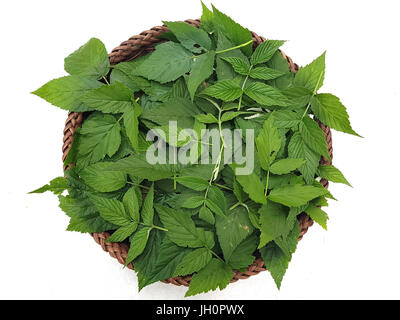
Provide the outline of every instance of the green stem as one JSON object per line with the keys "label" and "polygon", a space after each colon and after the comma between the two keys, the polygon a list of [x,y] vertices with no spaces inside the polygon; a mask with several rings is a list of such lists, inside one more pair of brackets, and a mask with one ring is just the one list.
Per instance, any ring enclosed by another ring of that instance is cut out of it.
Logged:
{"label": "green stem", "polygon": [[169,230],[158,226],[152,225],[150,227],[163,231],[167,232]]}
{"label": "green stem", "polygon": [[102,76],[103,80],[105,81],[107,85],[111,85],[110,84],[105,76]]}
{"label": "green stem", "polygon": [[[243,83],[241,88],[242,92],[241,96],[240,96],[237,110],[240,111],[242,101],[243,95],[244,87],[249,77],[249,75],[247,75]],[[250,71],[252,67],[251,65],[250,69]]]}
{"label": "green stem", "polygon": [[[211,185],[209,184],[207,187],[206,192],[205,190],[204,200],[206,200],[208,195],[209,189]],[[203,206],[205,206],[205,203],[203,203]]]}
{"label": "green stem", "polygon": [[232,191],[234,190],[226,186],[216,183],[213,184],[221,188],[227,190]]}
{"label": "green stem", "polygon": [[240,205],[241,205],[241,202],[237,202],[237,203],[230,207],[229,210],[233,210],[234,209]]}
{"label": "green stem", "polygon": [[222,140],[222,143],[217,160],[216,164],[212,173],[212,177],[210,181],[210,186],[212,182],[216,180],[219,172],[220,164],[222,159],[222,155],[224,147],[224,143]]}
{"label": "green stem", "polygon": [[[245,79],[241,87],[241,92],[242,90],[241,96],[240,96],[237,110],[240,111],[243,95],[245,85],[249,77],[249,74],[248,74]],[[250,74],[251,69],[255,66],[251,65],[250,65],[249,72]]]}
{"label": "green stem", "polygon": [[222,120],[221,122],[222,114],[222,109],[219,109],[218,120],[218,125],[220,137],[221,142],[222,142],[220,150],[215,167],[213,173],[213,178],[214,179],[210,180],[210,183],[215,180],[216,180],[219,170],[220,164],[222,159],[222,155],[225,145],[224,136],[223,138],[222,129]]}
{"label": "green stem", "polygon": [[211,146],[214,144],[210,143],[204,142],[200,140],[193,139],[192,141],[196,143],[201,143],[203,145],[207,145]]}
{"label": "green stem", "polygon": [[[253,40],[249,40],[248,42],[242,44],[226,49],[215,52],[215,54],[219,54],[227,52],[241,48],[250,44],[254,41]],[[188,60],[193,59],[198,57],[198,55],[194,55],[187,58]]]}
{"label": "green stem", "polygon": [[215,256],[217,258],[224,263],[226,262],[215,253],[215,252],[208,248],[211,254]]}
{"label": "green stem", "polygon": [[268,169],[267,173],[267,177],[265,189],[265,196],[267,196],[267,194],[269,182],[270,171]]}
{"label": "green stem", "polygon": [[249,40],[249,41],[240,45],[230,48],[215,52],[217,53],[215,54],[218,54],[226,52],[240,48],[248,45],[252,43],[253,41],[254,40]]}
{"label": "green stem", "polygon": [[311,104],[309,102],[307,106],[307,107],[304,113],[303,114],[301,119],[303,119],[308,112],[309,109]]}
{"label": "green stem", "polygon": [[317,89],[322,78],[323,72],[321,72],[319,76],[319,78],[315,87],[313,91],[313,93],[310,99],[310,101],[307,106],[305,112],[303,114],[301,119],[303,119],[308,112],[309,109],[311,105],[311,101],[312,97],[314,97],[316,94],[318,89]]}
{"label": "green stem", "polygon": [[[154,225],[149,225],[141,222],[137,222],[139,226],[140,225],[143,225],[145,227],[155,228],[156,229],[167,232],[168,230],[169,229],[165,229],[165,228]],[[137,221],[131,220],[132,222],[136,222]]]}
{"label": "green stem", "polygon": [[142,188],[148,190],[150,190],[150,187],[145,186],[138,184],[133,183],[131,182],[127,182],[127,184],[128,184]]}
{"label": "green stem", "polygon": [[219,113],[218,116],[218,125],[220,137],[222,143],[218,157],[215,165],[210,178],[209,180],[209,184],[206,190],[204,198],[206,201],[208,194],[210,186],[211,188],[212,183],[216,178],[218,174],[220,163],[222,158],[222,154],[225,144],[225,142],[222,133],[222,123],[221,118],[223,110],[221,109],[219,105],[212,100],[207,98],[205,98],[209,101],[217,108]]}

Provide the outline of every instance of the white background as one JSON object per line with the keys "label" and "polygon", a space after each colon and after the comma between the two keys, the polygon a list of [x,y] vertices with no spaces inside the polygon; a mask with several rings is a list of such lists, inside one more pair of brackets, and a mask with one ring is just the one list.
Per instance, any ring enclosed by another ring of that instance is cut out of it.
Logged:
{"label": "white background", "polygon": [[[330,203],[328,233],[314,225],[299,245],[279,292],[267,272],[231,285],[225,290],[197,296],[193,299],[308,299],[399,298],[400,274],[399,239],[400,235],[399,184],[399,153],[400,89],[399,0],[361,1],[352,0],[317,1],[214,0],[216,7],[250,29],[268,38],[289,40],[282,49],[300,65],[306,64],[327,50],[326,82],[321,92],[330,92],[339,96],[347,107],[354,127],[365,139],[334,132],[334,164],[342,170],[355,188],[332,184],[331,191],[340,201]],[[51,79],[64,75],[62,59],[93,36],[101,38],[109,52],[122,41],[165,20],[180,20],[200,17],[201,5],[197,0],[102,1],[20,1],[1,1],[0,37],[1,73],[0,77],[1,107],[0,133],[1,139],[0,157],[1,183],[0,198],[1,249],[0,262],[0,298],[47,299],[182,299],[186,288],[159,283],[149,286],[138,293],[136,275],[103,252],[90,236],[64,231],[69,220],[58,207],[58,199],[52,195],[26,195],[32,190],[63,174],[61,159],[62,132],[67,113],[28,93]]]}

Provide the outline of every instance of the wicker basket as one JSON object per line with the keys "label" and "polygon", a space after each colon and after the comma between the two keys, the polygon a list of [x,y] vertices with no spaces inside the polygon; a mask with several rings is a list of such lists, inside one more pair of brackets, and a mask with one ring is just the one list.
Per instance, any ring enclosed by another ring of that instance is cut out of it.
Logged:
{"label": "wicker basket", "polygon": [[[159,37],[162,33],[169,31],[166,26],[158,26],[130,38],[122,43],[109,54],[110,63],[114,65],[120,62],[129,61],[144,55],[154,50],[154,45],[162,41]],[[129,248],[128,244],[124,243],[117,243],[105,242],[110,235],[108,232],[92,233],[93,238],[100,246],[120,263],[125,264],[126,258]],[[76,129],[80,127],[83,121],[83,113],[70,112],[65,124],[63,142],[63,161],[64,161],[71,147]],[[244,273],[234,269],[234,275],[231,282],[235,282],[240,279],[246,279],[261,272],[266,270],[263,260],[259,257],[247,268]],[[300,234],[298,240],[301,240],[308,229],[313,223],[312,219],[303,212],[298,218],[300,225]],[[180,286],[180,285],[189,286],[192,276],[179,276],[164,280],[165,283],[170,283]],[[332,160],[332,141],[330,128],[319,122],[318,123],[324,132],[328,146],[329,154]],[[296,73],[300,67],[281,51],[282,56],[286,59],[290,67],[291,72]],[[262,42],[266,39],[253,32],[253,50]],[[186,20],[185,22],[196,27],[200,25],[200,20]],[[320,164],[330,164],[329,159],[321,158]],[[320,183],[326,188],[328,188],[328,181],[324,179]],[[127,267],[133,270],[133,266],[131,262]]]}

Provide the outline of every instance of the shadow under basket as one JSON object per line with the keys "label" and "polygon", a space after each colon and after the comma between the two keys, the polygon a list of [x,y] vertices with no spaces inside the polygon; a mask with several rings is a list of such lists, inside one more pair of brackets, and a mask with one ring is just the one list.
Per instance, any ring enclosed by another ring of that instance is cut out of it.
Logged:
{"label": "shadow under basket", "polygon": [[[154,45],[166,40],[158,38],[162,33],[170,31],[166,26],[156,26],[139,34],[134,36],[123,42],[109,54],[109,59],[112,66],[121,62],[130,61],[144,55],[154,50]],[[125,243],[118,243],[106,242],[111,233],[106,232],[91,234],[95,241],[107,252],[121,264],[125,264],[128,251],[129,251],[129,245]],[[71,147],[76,129],[79,128],[84,120],[84,114],[77,112],[70,112],[65,124],[63,142],[63,156],[62,160],[64,161]],[[258,258],[243,272],[234,269],[234,275],[230,282],[235,282],[240,279],[246,279],[261,272],[266,270],[264,262],[261,258]],[[300,241],[304,235],[313,224],[313,220],[307,214],[303,213],[298,216],[300,226],[300,234],[298,240]],[[180,276],[164,280],[163,282],[181,286],[189,286],[192,276]],[[316,120],[323,131],[327,140],[329,154],[332,160],[332,140],[330,128]],[[296,73],[300,67],[281,51],[282,56],[288,61],[291,72]],[[253,50],[266,39],[252,32],[253,42]],[[185,22],[196,27],[200,26],[200,20],[186,20]],[[320,164],[332,164],[328,159],[321,158]],[[319,182],[326,188],[328,188],[328,181],[323,179]],[[134,269],[131,262],[127,268]],[[69,169],[66,166],[65,170]]]}

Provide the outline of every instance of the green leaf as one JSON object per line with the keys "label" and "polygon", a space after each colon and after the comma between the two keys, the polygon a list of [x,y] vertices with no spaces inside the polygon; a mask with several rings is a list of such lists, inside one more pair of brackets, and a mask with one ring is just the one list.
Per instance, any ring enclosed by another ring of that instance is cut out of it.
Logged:
{"label": "green leaf", "polygon": [[84,197],[79,199],[74,198],[69,195],[64,197],[59,195],[59,200],[60,202],[59,207],[71,218],[67,230],[70,231],[75,231],[85,233],[96,233],[113,230],[117,228],[117,226],[106,221],[100,216],[97,209],[88,198]]}
{"label": "green leaf", "polygon": [[237,180],[236,177],[233,181],[233,192],[235,195],[237,199],[240,203],[243,203],[245,200],[245,195],[243,191],[243,189],[240,184]]}
{"label": "green leaf", "polygon": [[242,95],[242,90],[237,81],[235,80],[222,80],[211,86],[202,91],[202,94],[210,96],[225,101],[232,101],[238,98]]}
{"label": "green leaf", "polygon": [[155,81],[149,81],[145,79],[142,79],[148,82],[148,84],[144,84],[140,87],[142,91],[143,91],[148,95],[148,99],[151,101],[159,101],[163,102],[167,101],[170,97],[172,93],[172,87],[168,84],[161,84]]}
{"label": "green leaf", "polygon": [[234,57],[247,60],[247,58],[240,49],[235,49],[233,50],[223,51],[234,47],[234,44],[230,40],[226,38],[224,34],[217,30],[217,47],[216,49],[218,53],[216,59],[216,72],[218,80],[223,80],[234,79],[237,75],[234,70],[230,63],[226,62],[223,58],[230,57]]}
{"label": "green leaf", "polygon": [[300,123],[299,128],[300,135],[302,136],[303,140],[312,150],[320,155],[324,156],[325,158],[330,159],[328,148],[325,136],[323,131],[315,121],[310,118],[306,116]]}
{"label": "green leaf", "polygon": [[153,225],[154,213],[153,200],[154,202],[154,183],[153,183],[144,200],[141,213],[142,219],[144,224],[149,225]]}
{"label": "green leaf", "polygon": [[177,121],[177,126],[181,128],[194,128],[195,116],[200,113],[200,112],[196,105],[189,100],[181,98],[172,98],[155,108],[147,109],[143,110],[140,118],[147,119],[160,125],[169,125],[169,121]]}
{"label": "green leaf", "polygon": [[209,114],[202,114],[196,115],[196,120],[198,120],[200,122],[209,124],[214,123],[218,123],[218,119],[212,114],[208,113]]}
{"label": "green leaf", "polygon": [[322,122],[333,129],[358,136],[360,135],[355,132],[352,128],[350,123],[348,114],[344,105],[340,102],[339,98],[331,94],[318,94],[311,99],[311,108],[316,117]]}
{"label": "green leaf", "polygon": [[66,157],[65,158],[63,163],[64,167],[66,167],[72,164],[75,165],[77,162],[78,151],[79,141],[81,137],[79,131],[81,130],[76,130],[74,136],[71,147],[70,148]]}
{"label": "green leaf", "polygon": [[289,173],[291,174],[279,175],[270,174],[269,181],[269,189],[273,189],[279,186],[291,184],[305,184],[304,180],[302,176],[299,176],[294,173]]}
{"label": "green leaf", "polygon": [[[159,249],[159,254],[157,255],[155,263],[144,265],[141,260],[144,254],[135,262],[135,270],[140,261],[140,266],[146,268],[140,271],[139,281],[140,289],[145,286],[155,282],[164,280],[173,277],[174,272],[177,266],[182,260],[192,249],[179,247],[174,242],[170,241],[168,237],[164,237],[164,238]],[[153,233],[154,234],[157,230],[154,230]],[[143,251],[147,252],[147,248]],[[149,242],[152,241],[150,237]],[[143,258],[143,262],[146,260]]]}
{"label": "green leaf", "polygon": [[100,216],[107,221],[113,224],[120,226],[125,226],[131,223],[129,217],[126,213],[123,204],[119,201],[115,199],[109,199],[102,197],[94,196],[90,196],[90,199],[96,207],[100,213]]}
{"label": "green leaf", "polygon": [[289,158],[285,159],[282,159],[275,162],[271,165],[270,170],[271,173],[280,175],[289,173],[297,169],[305,163],[306,162],[302,159],[296,159]]}
{"label": "green leaf", "polygon": [[[243,189],[249,196],[252,200],[258,203],[262,204],[266,202],[266,198],[264,192],[264,186],[259,178],[254,172],[249,175],[236,175],[236,179],[240,184],[243,188]],[[231,166],[233,170],[237,167],[233,164]]]}
{"label": "green leaf", "polygon": [[187,208],[191,209],[198,208],[199,206],[203,205],[204,201],[205,201],[204,196],[192,196],[184,201],[182,205],[183,208]]}
{"label": "green leaf", "polygon": [[93,189],[86,185],[79,175],[79,171],[78,168],[73,166],[69,169],[64,171],[64,174],[66,177],[68,185],[68,194],[73,197],[78,199],[87,198],[87,195],[93,193]]}
{"label": "green leaf", "polygon": [[162,255],[161,248],[162,250],[163,239],[165,239],[165,232],[161,231],[157,229],[153,229],[150,233],[147,242],[146,246],[142,253],[135,259],[134,264],[135,270],[137,273],[139,285],[139,290],[140,290],[151,282],[154,275],[159,257]]}
{"label": "green leaf", "polygon": [[303,108],[309,104],[310,102],[311,97],[313,96],[313,92],[306,88],[302,87],[291,86],[291,87],[286,88],[281,92],[290,100],[290,104],[293,109],[299,108]]}
{"label": "green leaf", "polygon": [[208,190],[207,198],[205,202],[206,206],[215,214],[224,216],[227,210],[227,207],[226,198],[224,194],[221,189],[215,186],[210,186]]}
{"label": "green leaf", "polygon": [[280,77],[269,81],[269,84],[278,89],[284,90],[292,85],[292,82],[294,78],[294,74],[290,70],[288,61],[282,56],[281,52],[277,51],[276,51],[274,55],[272,57],[267,63],[267,67],[284,72],[286,74]]}
{"label": "green leaf", "polygon": [[298,126],[301,120],[301,115],[295,112],[291,111],[286,111],[281,110],[283,111],[274,111],[273,116],[274,114],[275,124],[278,128],[292,128]]}
{"label": "green leaf", "polygon": [[325,195],[327,191],[313,186],[305,185],[299,185],[288,185],[279,187],[272,190],[271,191],[268,197],[272,201],[280,203],[286,206],[293,207],[298,207],[303,205],[307,203],[311,200],[323,195]]}
{"label": "green leaf", "polygon": [[255,210],[255,208],[250,208],[248,212],[249,218],[252,224],[256,229],[260,229],[259,216],[259,215]]}
{"label": "green leaf", "polygon": [[231,112],[227,112],[223,113],[222,117],[221,118],[221,122],[226,122],[231,120],[242,114],[243,114],[243,112],[239,112],[229,111]]}
{"label": "green leaf", "polygon": [[269,61],[278,49],[279,47],[283,45],[285,41],[277,40],[267,40],[258,45],[257,47],[254,51],[251,57],[251,61],[252,65],[255,65]]}
{"label": "green leaf", "polygon": [[[191,71],[188,80],[187,85],[192,101],[193,101],[196,92],[199,85],[209,77],[213,72],[214,61],[215,55],[215,51],[209,51],[201,55],[197,56],[193,60]],[[194,28],[198,31],[200,29]]]}
{"label": "green leaf", "polygon": [[274,241],[284,253],[289,260],[290,260],[297,247],[299,235],[300,235],[300,226],[298,221],[294,219],[294,225],[292,222],[293,227],[292,229],[287,235],[278,237],[279,238],[274,239]]}
{"label": "green leaf", "polygon": [[257,152],[261,167],[265,170],[268,171],[272,163],[275,159],[279,150],[281,147],[281,138],[277,129],[274,124],[274,116],[270,115],[268,119],[264,122],[263,127],[256,139]]}
{"label": "green leaf", "polygon": [[256,67],[258,68],[253,68],[249,73],[250,78],[265,80],[271,80],[280,77],[285,74],[284,72],[266,67]]}
{"label": "green leaf", "polygon": [[112,164],[108,162],[102,162],[100,163],[96,163],[87,167],[80,172],[80,175],[87,185],[98,191],[103,192],[109,192],[117,190],[125,186],[127,179],[126,174],[118,172],[107,171],[107,168]]}
{"label": "green leaf", "polygon": [[322,55],[309,64],[304,67],[300,68],[295,77],[294,82],[295,86],[303,87],[308,89],[312,92],[317,92],[318,88],[319,90],[323,84],[325,73],[325,51]]}
{"label": "green leaf", "polygon": [[140,216],[139,211],[140,207],[136,189],[135,187],[131,187],[125,194],[122,201],[126,212],[132,220],[138,223],[140,220]]}
{"label": "green leaf", "polygon": [[249,236],[240,243],[234,250],[229,258],[226,262],[234,269],[239,269],[246,268],[254,262],[255,258],[254,253],[257,247],[258,237],[254,234]]}
{"label": "green leaf", "polygon": [[252,99],[258,103],[264,106],[288,106],[289,102],[287,98],[277,89],[273,87],[260,82],[254,82],[245,89],[244,93]]}
{"label": "green leaf", "polygon": [[157,38],[162,39],[163,39],[175,42],[179,42],[175,35],[170,31],[166,31],[161,34],[157,36]]}
{"label": "green leaf", "polygon": [[139,225],[135,222],[133,222],[125,226],[121,227],[112,234],[107,240],[107,242],[121,242],[125,240],[127,238],[132,235],[133,232],[135,232],[138,226]]}
{"label": "green leaf", "polygon": [[201,178],[205,180],[209,179],[214,169],[214,164],[195,164],[190,166],[189,166],[182,169],[181,174],[183,176],[193,176]]}
{"label": "green leaf", "polygon": [[261,255],[264,262],[267,270],[269,270],[278,288],[280,288],[283,277],[285,274],[290,260],[280,248],[273,241],[264,247],[260,249]]}
{"label": "green leaf", "polygon": [[81,138],[78,146],[77,167],[84,167],[103,159],[107,155],[111,157],[116,153],[121,143],[120,126],[114,117],[110,115],[96,115],[85,120],[80,131]]}
{"label": "green leaf", "polygon": [[65,110],[80,112],[92,110],[91,106],[83,103],[80,98],[86,93],[93,89],[100,87],[101,83],[93,79],[79,76],[68,76],[52,80],[41,87],[32,93],[42,98],[53,105]]}
{"label": "green leaf", "polygon": [[[261,231],[259,247],[260,248],[264,247],[268,243],[280,236],[289,234],[290,229],[287,223],[287,218],[288,210],[283,206],[277,203],[271,201],[276,201],[269,196],[270,200],[259,209],[260,217],[260,227]],[[271,193],[274,191],[273,189]]]}
{"label": "green leaf", "polygon": [[217,215],[225,215],[224,211],[220,208],[219,204],[209,199],[206,199],[205,201],[205,205],[214,213]]}
{"label": "green leaf", "polygon": [[200,270],[206,266],[212,259],[212,255],[209,249],[205,248],[200,248],[191,252],[185,256],[175,269],[174,276],[180,276],[189,275]]}
{"label": "green leaf", "polygon": [[205,206],[202,206],[199,211],[199,218],[213,225],[214,223],[215,225],[215,218],[211,211]]}
{"label": "green leaf", "polygon": [[191,131],[178,127],[176,123],[173,122],[168,125],[165,125],[152,128],[153,132],[162,140],[168,143],[169,147],[173,146],[176,147],[181,147],[186,145],[190,142],[192,138],[195,139],[193,136]]}
{"label": "green leaf", "polygon": [[199,191],[203,191],[204,190],[209,186],[209,182],[206,180],[199,177],[183,176],[176,178],[176,181],[181,184],[193,190]]}
{"label": "green leaf", "polygon": [[312,186],[318,188],[322,190],[322,192],[325,192],[324,197],[329,199],[338,200],[328,191],[329,190],[325,188],[319,181],[315,180],[314,179]]}
{"label": "green leaf", "polygon": [[84,95],[80,97],[81,101],[87,105],[91,107],[91,110],[96,110],[100,111],[104,113],[122,113],[131,109],[133,104],[134,98],[132,91],[124,84],[119,82],[114,83],[109,85],[104,85],[96,89],[90,90]]}
{"label": "green leaf", "polygon": [[156,210],[160,217],[162,223],[164,227],[168,229],[167,235],[169,239],[178,245],[184,247],[198,248],[199,247],[207,247],[210,249],[214,246],[214,242],[213,235],[210,231],[206,231],[200,228],[196,228],[194,223],[190,216],[186,213],[180,210],[173,209],[163,206],[159,205],[155,205]]}
{"label": "green leaf", "polygon": [[[217,9],[212,5],[214,16],[213,23],[214,21],[214,26],[230,39],[234,45],[240,45],[248,42],[252,40],[252,36],[250,31],[234,21],[229,17]],[[251,43],[239,49],[247,56],[250,56],[252,52],[252,47]]]}
{"label": "green leaf", "polygon": [[133,155],[118,161],[114,163],[107,168],[108,171],[118,171],[129,174],[129,175],[149,180],[150,181],[155,181],[164,179],[172,177],[173,173],[170,165],[164,165],[158,164],[155,166],[147,162],[146,157],[142,155]]}
{"label": "green leaf", "polygon": [[201,1],[203,12],[202,10],[202,15],[200,21],[200,28],[204,30],[209,33],[211,33],[213,30],[213,12],[206,7],[202,1]]}
{"label": "green leaf", "polygon": [[124,112],[123,116],[125,129],[126,129],[126,133],[132,146],[136,152],[139,152],[139,122],[138,118],[141,112],[141,107],[135,102],[133,102],[132,106]]}
{"label": "green leaf", "polygon": [[327,206],[329,205],[327,200],[325,195],[325,197],[320,197],[312,201],[313,204],[317,206]]}
{"label": "green leaf", "polygon": [[200,53],[204,50],[211,50],[211,40],[208,35],[204,30],[197,28],[184,22],[168,22],[164,21],[164,23],[168,28],[176,37],[183,46],[187,49],[195,53]]}
{"label": "green leaf", "polygon": [[49,184],[47,184],[33,191],[29,192],[30,194],[35,193],[43,193],[47,191],[50,191],[57,195],[61,194],[62,193],[66,190],[68,186],[67,181],[64,177],[57,177],[49,182]]}
{"label": "green leaf", "polygon": [[246,238],[253,233],[254,229],[249,219],[247,211],[244,207],[240,206],[228,211],[226,216],[216,216],[216,231],[219,243],[221,247],[225,260],[228,261],[231,257],[235,250],[242,242]]}
{"label": "green leaf", "polygon": [[156,46],[156,50],[141,64],[138,67],[136,71],[137,75],[142,76],[150,80],[155,80],[161,83],[173,81],[191,70],[192,58],[193,54],[181,45],[170,41]]}
{"label": "green leaf", "polygon": [[187,100],[191,99],[190,98],[190,95],[185,81],[183,77],[177,79],[174,83],[170,93],[170,98],[183,98]]}
{"label": "green leaf", "polygon": [[303,159],[306,161],[304,165],[299,168],[299,171],[302,173],[303,177],[307,184],[312,184],[314,180],[318,165],[319,165],[320,156],[308,147],[302,138],[300,133],[296,132],[291,138],[289,142],[288,149],[288,153],[290,158],[298,158]]}
{"label": "green leaf", "polygon": [[104,45],[99,39],[95,38],[91,38],[87,43],[71,54],[64,60],[64,67],[67,72],[72,75],[84,76],[91,77],[98,79],[102,77],[107,75],[110,67],[110,63],[106,49]]}
{"label": "green leaf", "polygon": [[137,92],[141,90],[147,91],[147,88],[151,88],[151,82],[148,80],[141,77],[135,75],[135,70],[137,67],[140,59],[136,59],[128,62],[121,62],[113,66],[112,71],[110,77],[110,83],[120,82],[127,86],[133,92]]}
{"label": "green leaf", "polygon": [[130,246],[126,259],[125,267],[126,266],[134,260],[140,255],[141,255],[145,248],[149,237],[149,235],[152,229],[151,227],[143,227],[143,228],[136,232],[133,236],[130,241]]}
{"label": "green leaf", "polygon": [[205,267],[192,277],[189,288],[184,297],[192,296],[203,292],[207,292],[211,290],[215,290],[219,287],[220,290],[224,289],[229,283],[233,276],[233,272],[231,268],[225,263],[217,259],[212,259]]}
{"label": "green leaf", "polygon": [[239,129],[242,129],[244,133],[246,129],[250,129],[254,130],[254,135],[258,137],[258,135],[262,129],[264,121],[268,118],[270,114],[268,113],[266,114],[262,114],[251,119],[247,119],[247,120],[241,117],[235,119],[235,127]]}
{"label": "green leaf", "polygon": [[351,187],[351,185],[344,176],[341,171],[332,165],[320,165],[318,168],[318,176],[333,182],[346,184],[347,185]]}
{"label": "green leaf", "polygon": [[324,211],[320,208],[316,206],[312,205],[310,205],[305,211],[311,218],[323,228],[326,230],[327,230],[327,221],[329,218],[326,212]]}
{"label": "green leaf", "polygon": [[[234,102],[226,102],[228,103],[223,102],[221,108],[222,106],[222,111],[227,111],[237,109],[237,104]],[[244,114],[247,112],[239,112],[239,114]]]}
{"label": "green leaf", "polygon": [[222,57],[223,60],[231,64],[233,68],[235,71],[236,72],[242,75],[248,75],[251,67],[248,61],[242,58],[236,57]]}

